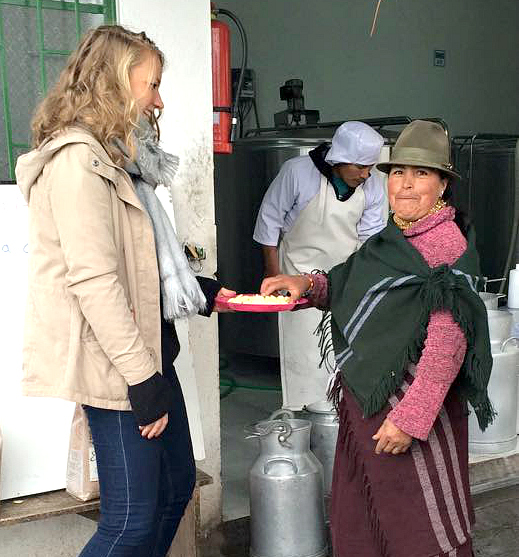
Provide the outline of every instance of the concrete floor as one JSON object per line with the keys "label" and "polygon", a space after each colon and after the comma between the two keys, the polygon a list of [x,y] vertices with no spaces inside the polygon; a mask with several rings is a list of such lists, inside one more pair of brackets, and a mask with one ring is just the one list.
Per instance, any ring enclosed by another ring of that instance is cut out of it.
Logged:
{"label": "concrete floor", "polygon": [[476,557],[519,557],[519,485],[484,493],[477,495],[473,498],[476,510],[476,525],[474,533],[474,544]]}
{"label": "concrete floor", "polygon": [[[248,355],[231,355],[220,359],[228,364],[227,368],[221,365],[220,378],[225,381],[228,377],[234,379],[237,385],[235,389],[221,388],[221,432],[222,454],[223,512],[224,521],[235,520],[249,515],[248,473],[258,454],[258,441],[254,439],[245,440],[245,426],[267,418],[273,411],[282,407],[282,396],[280,387],[279,363],[277,359],[256,357]],[[249,386],[255,388],[244,388],[240,385]]]}
{"label": "concrete floor", "polygon": [[[473,498],[476,511],[476,524],[473,535],[475,557],[519,557],[519,485],[478,495]],[[249,518],[244,518],[226,522],[209,539],[205,540],[201,548],[201,557],[247,557],[249,553]]]}
{"label": "concrete floor", "polygon": [[[244,426],[268,417],[271,412],[281,407],[282,399],[280,390],[271,390],[279,387],[280,383],[278,361],[273,359],[240,355],[228,355],[221,370],[221,378],[233,378],[236,383],[236,389],[222,388],[221,413],[223,506],[224,523],[210,538],[204,541],[201,550],[202,557],[247,557],[249,550],[249,523],[248,472],[257,455],[257,440],[245,440]],[[476,511],[476,525],[473,533],[475,557],[519,557],[519,485],[475,495],[473,499]],[[255,388],[247,389],[242,386],[250,386]]]}
{"label": "concrete floor", "polygon": [[[221,401],[223,505],[224,523],[207,539],[202,541],[200,557],[249,557],[249,521],[248,472],[257,455],[257,440],[245,440],[244,426],[265,418],[281,406],[282,398],[279,389],[279,369],[277,360],[234,355],[229,357],[228,366],[221,370],[221,377],[232,377],[238,385],[235,389],[222,388],[222,395],[228,394]],[[66,515],[0,529],[0,557],[69,557],[77,555],[95,529],[95,523],[83,517]],[[519,557],[519,485],[476,495],[474,499],[477,520],[474,532],[475,557]],[[244,389],[244,385],[255,389]]]}

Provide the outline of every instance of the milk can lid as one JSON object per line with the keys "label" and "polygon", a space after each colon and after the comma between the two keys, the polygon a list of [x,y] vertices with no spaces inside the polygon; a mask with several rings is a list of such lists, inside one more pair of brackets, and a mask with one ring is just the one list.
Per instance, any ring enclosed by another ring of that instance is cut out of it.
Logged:
{"label": "milk can lid", "polygon": [[336,413],[332,403],[327,400],[320,400],[308,405],[305,407],[307,411],[311,412],[329,414],[334,414]]}

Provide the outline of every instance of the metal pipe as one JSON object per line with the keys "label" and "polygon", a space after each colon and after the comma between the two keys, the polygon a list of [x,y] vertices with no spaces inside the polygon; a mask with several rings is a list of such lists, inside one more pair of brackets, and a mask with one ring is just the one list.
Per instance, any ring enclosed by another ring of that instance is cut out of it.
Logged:
{"label": "metal pipe", "polygon": [[248,130],[245,135],[245,137],[252,135],[260,135],[263,133],[292,130],[314,129],[338,127],[346,121],[351,121],[353,120],[362,122],[373,127],[381,127],[397,125],[404,125],[413,121],[409,116],[398,116],[396,117],[366,118],[358,119],[348,119],[340,121],[300,125],[296,128],[293,126],[285,126],[266,128],[260,128]]}
{"label": "metal pipe", "polygon": [[506,284],[508,283],[509,273],[512,266],[512,260],[515,254],[515,258],[517,261],[516,247],[519,224],[519,140],[517,140],[515,150],[515,173],[514,218],[512,228],[512,232],[503,277],[504,275],[504,280],[501,284],[499,291],[500,294],[504,292]]}
{"label": "metal pipe", "polygon": [[474,151],[474,147],[475,141],[478,135],[476,134],[471,137],[470,143],[469,167],[468,184],[468,206],[469,218],[473,221],[473,192],[472,188],[473,178],[473,167]]}
{"label": "metal pipe", "polygon": [[465,140],[470,139],[475,137],[475,138],[483,140],[493,140],[510,139],[510,140],[519,138],[519,135],[515,134],[504,134],[482,133],[476,133],[478,134],[466,135],[458,135],[453,138],[453,142],[460,139]]}
{"label": "metal pipe", "polygon": [[254,97],[252,100],[255,119],[256,125],[258,129],[260,128],[260,124],[258,112],[257,107],[256,100]]}
{"label": "metal pipe", "polygon": [[232,109],[232,114],[230,138],[231,143],[236,139],[237,119],[239,102],[243,84],[248,55],[248,44],[245,29],[236,15],[231,11],[224,9],[216,9],[214,13],[224,15],[230,18],[235,23],[238,28],[242,42],[242,62],[240,70],[240,75],[237,86]]}

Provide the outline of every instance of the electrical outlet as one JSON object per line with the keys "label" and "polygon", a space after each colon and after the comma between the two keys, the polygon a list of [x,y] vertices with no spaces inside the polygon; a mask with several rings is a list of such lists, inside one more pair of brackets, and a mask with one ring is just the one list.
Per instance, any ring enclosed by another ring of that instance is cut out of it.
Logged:
{"label": "electrical outlet", "polygon": [[184,246],[184,250],[185,254],[189,261],[201,261],[206,259],[206,252],[204,248],[195,244],[186,243]]}

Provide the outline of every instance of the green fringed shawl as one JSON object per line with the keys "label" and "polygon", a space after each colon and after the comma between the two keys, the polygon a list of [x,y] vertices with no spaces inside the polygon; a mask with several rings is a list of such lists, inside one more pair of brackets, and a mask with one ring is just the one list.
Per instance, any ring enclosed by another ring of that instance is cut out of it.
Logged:
{"label": "green fringed shawl", "polygon": [[[492,421],[494,413],[486,392],[492,366],[486,309],[476,290],[479,277],[479,258],[475,248],[475,238],[472,229],[468,233],[468,248],[454,264],[430,268],[422,256],[406,239],[391,219],[386,228],[371,238],[345,262],[333,268],[328,275],[330,296],[331,329],[336,362],[343,381],[356,398],[366,416],[372,416],[383,408],[389,397],[401,385],[409,364],[418,362],[423,348],[431,312],[438,310],[450,310],[466,336],[468,346],[465,358],[455,383],[463,397],[470,401],[482,430]],[[327,327],[322,327],[322,351],[326,349]]]}

